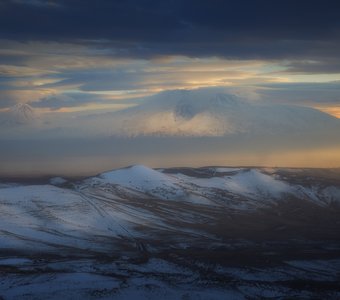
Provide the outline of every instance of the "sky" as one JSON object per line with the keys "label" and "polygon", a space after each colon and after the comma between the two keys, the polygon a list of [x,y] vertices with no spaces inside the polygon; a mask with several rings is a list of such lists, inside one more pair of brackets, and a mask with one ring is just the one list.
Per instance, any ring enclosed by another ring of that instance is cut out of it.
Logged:
{"label": "sky", "polygon": [[222,86],[241,90],[273,103],[301,105],[315,108],[340,119],[340,3],[335,0],[313,1],[297,0],[212,0],[208,1],[184,0],[0,0],[0,112],[5,112],[18,103],[27,103],[40,113],[52,114],[61,119],[67,114],[117,110],[137,105],[142,98],[162,91]]}
{"label": "sky", "polygon": [[[297,95],[291,95],[286,101],[313,106],[340,117],[339,95],[340,81],[340,5],[338,1],[273,1],[267,0],[213,1],[175,0],[163,1],[141,0],[98,0],[0,0],[0,108],[5,109],[18,102],[34,103],[36,107],[60,112],[93,109],[120,108],[133,102],[123,100],[136,98],[169,89],[192,88],[211,86],[248,86],[265,87],[273,92],[285,94],[287,89],[295,91]],[[303,90],[306,96],[301,96]]]}

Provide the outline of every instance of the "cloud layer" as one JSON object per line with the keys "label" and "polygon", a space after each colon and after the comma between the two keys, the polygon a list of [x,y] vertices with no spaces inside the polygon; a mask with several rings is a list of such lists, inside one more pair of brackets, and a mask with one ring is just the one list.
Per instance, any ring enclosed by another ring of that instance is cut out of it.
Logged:
{"label": "cloud layer", "polygon": [[22,40],[65,41],[76,40],[80,43],[93,43],[99,47],[111,45],[111,55],[148,57],[158,55],[216,56],[232,58],[253,58],[312,57],[337,56],[339,48],[339,1],[296,1],[290,0],[280,1],[258,0],[225,1],[219,0],[213,1],[175,0],[167,1],[143,0],[113,1],[67,0],[52,1],[36,0],[28,1],[6,0],[1,2],[0,19],[0,33],[3,38]]}
{"label": "cloud layer", "polygon": [[[320,106],[329,112],[337,110],[338,104],[337,91],[324,84],[322,88],[310,86],[302,91],[296,84],[307,82],[326,83],[340,81],[340,11],[338,1],[272,1],[268,0],[214,1],[175,0],[167,1],[143,0],[111,1],[69,0],[2,0],[0,4],[0,109],[8,107],[18,102],[28,102],[45,110],[92,109],[114,106],[124,99],[138,98],[164,90],[180,88],[193,88],[211,86],[243,86],[260,89],[260,95],[266,98],[280,94],[276,99],[315,107]],[[275,86],[271,84],[286,82],[292,85]],[[267,89],[264,94],[262,85],[269,85]]]}

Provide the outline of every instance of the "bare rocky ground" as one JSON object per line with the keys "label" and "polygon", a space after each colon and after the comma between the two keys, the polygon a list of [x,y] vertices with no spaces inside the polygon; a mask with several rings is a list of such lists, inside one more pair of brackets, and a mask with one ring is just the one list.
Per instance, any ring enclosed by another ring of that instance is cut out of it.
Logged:
{"label": "bare rocky ground", "polygon": [[[128,182],[115,183],[115,172],[108,181],[106,176],[78,181],[69,181],[60,187],[27,185],[23,182],[16,186],[5,184],[0,190],[1,215],[0,230],[0,299],[340,299],[340,169],[256,169],[256,173],[250,173],[254,168],[224,168],[208,167],[199,169],[183,168],[162,170],[159,176],[169,176],[170,180],[155,184],[147,170],[137,174],[146,178],[142,185],[152,184],[152,189],[141,189],[135,184],[139,179],[134,177],[134,173],[128,173]],[[266,188],[263,184],[278,184],[281,192],[277,194]],[[281,191],[287,185],[291,190]],[[223,179],[230,183],[219,182]],[[249,180],[254,182],[250,187]]]}

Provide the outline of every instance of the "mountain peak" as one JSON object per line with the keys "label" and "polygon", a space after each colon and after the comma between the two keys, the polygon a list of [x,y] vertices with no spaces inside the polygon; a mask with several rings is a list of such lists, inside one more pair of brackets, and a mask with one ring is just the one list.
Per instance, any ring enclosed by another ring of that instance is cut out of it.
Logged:
{"label": "mountain peak", "polygon": [[225,136],[245,133],[250,134],[268,134],[274,136],[280,134],[289,134],[293,132],[330,132],[336,124],[333,118],[315,109],[290,105],[280,105],[249,100],[222,89],[210,89],[182,90],[166,91],[153,96],[140,105],[117,112],[108,121],[114,129],[113,135],[144,136],[148,135],[165,136]]}
{"label": "mountain peak", "polygon": [[10,120],[12,123],[19,124],[26,124],[31,123],[36,121],[38,117],[35,111],[29,104],[23,103],[17,103],[16,105],[12,106],[9,110],[9,114]]}

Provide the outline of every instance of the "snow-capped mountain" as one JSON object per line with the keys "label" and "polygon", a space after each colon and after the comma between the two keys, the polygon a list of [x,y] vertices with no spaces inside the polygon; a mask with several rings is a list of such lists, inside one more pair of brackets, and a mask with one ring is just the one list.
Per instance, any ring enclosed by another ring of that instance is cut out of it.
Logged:
{"label": "snow-capped mountain", "polygon": [[4,125],[12,126],[29,125],[33,125],[39,122],[40,118],[39,114],[28,104],[24,103],[18,103],[10,108],[6,111],[0,114],[0,122]]}
{"label": "snow-capped mountain", "polygon": [[100,116],[103,128],[110,124],[112,135],[141,136],[149,135],[164,136],[224,136],[242,134],[254,134],[269,135],[286,134],[300,132],[306,133],[315,132],[328,132],[340,127],[340,122],[336,118],[312,108],[264,103],[260,101],[249,101],[245,98],[224,92],[218,89],[200,89],[196,90],[180,90],[163,92],[152,97],[140,105],[111,114],[104,114]]}
{"label": "snow-capped mountain", "polygon": [[[34,125],[39,124],[39,136],[74,137],[108,137],[112,136],[119,137],[159,136],[170,137],[219,137],[242,136],[260,136],[268,138],[295,134],[320,135],[324,134],[337,136],[340,129],[340,121],[336,118],[313,108],[265,103],[259,100],[251,100],[231,93],[219,88],[210,88],[207,89],[166,91],[146,98],[136,106],[117,111],[86,115],[55,117],[49,115],[43,118],[39,116],[33,108],[27,104],[18,104],[7,111],[0,114],[0,123],[7,126],[5,134],[9,135],[13,134],[7,127],[24,127],[19,125]],[[26,126],[28,131],[34,127]],[[34,130],[29,134],[35,134]],[[25,136],[29,133],[25,132]]]}

